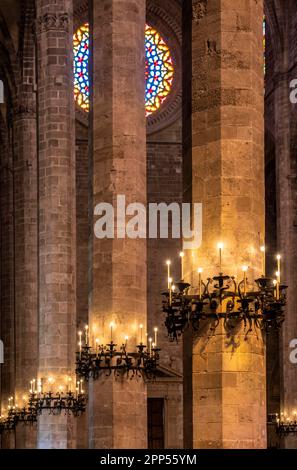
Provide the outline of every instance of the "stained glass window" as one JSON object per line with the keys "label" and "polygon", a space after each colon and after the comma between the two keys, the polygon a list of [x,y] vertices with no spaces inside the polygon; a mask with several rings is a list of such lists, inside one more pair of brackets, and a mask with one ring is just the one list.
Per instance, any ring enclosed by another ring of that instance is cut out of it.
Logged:
{"label": "stained glass window", "polygon": [[[166,99],[171,91],[174,77],[174,69],[172,57],[168,46],[158,32],[152,27],[146,25],[145,36],[145,44],[146,64],[145,68],[146,86],[145,104],[146,114],[148,116],[158,110]],[[89,25],[86,23],[79,28],[74,35],[74,94],[77,104],[87,112],[89,109],[89,75],[88,71],[89,53]]]}
{"label": "stained glass window", "polygon": [[74,57],[74,96],[77,103],[81,108],[87,111],[89,110],[89,73],[88,69],[89,55],[89,25],[86,23],[79,28],[74,35],[73,39]]}
{"label": "stained glass window", "polygon": [[145,76],[146,74],[146,101],[145,105],[146,109],[146,115],[148,116],[159,109],[168,96],[172,88],[174,73],[173,63],[169,47],[168,46],[157,31],[151,27],[147,25],[145,33],[146,65]]}

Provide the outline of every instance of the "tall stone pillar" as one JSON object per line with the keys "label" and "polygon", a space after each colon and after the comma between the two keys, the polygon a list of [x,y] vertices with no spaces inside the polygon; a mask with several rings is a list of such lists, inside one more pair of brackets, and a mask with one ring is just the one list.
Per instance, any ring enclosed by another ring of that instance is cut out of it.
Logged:
{"label": "tall stone pillar", "polygon": [[[191,141],[185,136],[192,149],[187,155],[186,172],[192,171],[191,192],[192,203],[203,203],[203,244],[196,254],[199,266],[191,264],[192,254],[188,255],[189,279],[201,265],[205,278],[219,274],[219,253],[217,249],[218,242],[224,242],[222,270],[225,274],[234,275],[239,279],[243,280],[242,265],[248,265],[250,282],[261,275],[260,245],[264,243],[264,204],[263,97],[263,54],[262,35],[263,1],[219,1],[192,1],[192,74],[191,122],[192,130]],[[227,332],[222,322],[216,328],[207,322],[193,338],[192,365],[192,405],[193,435],[193,448],[266,448],[266,394],[265,371],[265,344],[260,329],[255,329],[247,335],[243,325]],[[186,82],[185,103],[187,107],[190,87]],[[185,109],[185,119],[190,110]],[[190,80],[191,76],[189,72],[185,75]]]}
{"label": "tall stone pillar", "polygon": [[[291,41],[295,30],[296,2],[288,2],[288,7],[279,12],[277,20],[283,26],[283,47],[279,47],[275,56],[274,98],[275,102],[275,140],[276,174],[277,226],[277,237],[278,249],[283,259],[281,276],[283,281],[289,285],[287,292],[286,319],[282,328],[280,339],[281,386],[281,412],[286,413],[288,417],[293,418],[293,414],[297,407],[297,389],[296,376],[297,366],[294,360],[295,356],[290,342],[297,338],[296,295],[297,272],[296,268],[297,258],[297,245],[296,212],[297,203],[296,190],[296,159],[297,121],[296,104],[290,104],[290,83],[296,76],[294,45]],[[283,437],[281,445],[285,448],[297,448],[297,436],[291,433]],[[290,47],[292,52],[290,56]]]}
{"label": "tall stone pillar", "polygon": [[[25,15],[25,28],[23,40],[23,66],[22,81],[19,85],[18,94],[18,103],[15,110],[13,135],[14,147],[14,191],[15,243],[15,331],[16,371],[16,388],[15,393],[16,401],[20,407],[23,403],[23,396],[28,395],[29,381],[37,376],[38,336],[38,268],[37,235],[37,146],[36,134],[37,132],[36,109],[35,74],[35,47],[32,26],[34,18],[34,8],[26,8]],[[36,448],[36,427],[18,426],[16,430],[16,448]]]}
{"label": "tall stone pillar", "polygon": [[[6,123],[0,114],[0,142],[2,150],[1,157],[0,182],[0,271],[0,294],[1,316],[1,333],[0,337],[4,345],[4,364],[0,365],[1,371],[1,412],[4,416],[6,414],[9,398],[14,395],[15,385],[15,306],[14,269],[15,265],[14,260],[14,206],[13,183],[13,159],[11,131],[11,125]],[[11,449],[15,448],[15,438],[13,433],[4,433],[1,437],[1,448],[6,449]]]}
{"label": "tall stone pillar", "polygon": [[[93,2],[93,70],[93,208],[100,202],[111,203],[116,210],[117,195],[125,195],[127,204],[134,202],[146,204],[146,130],[144,100],[145,88],[144,40],[145,20],[145,0],[132,0],[126,3],[119,0],[103,0]],[[119,239],[116,234],[114,239],[93,239],[92,258],[93,263],[90,320],[90,326],[98,338],[105,343],[110,342],[110,322],[114,323],[114,340],[119,346],[124,343],[125,335],[129,336],[129,349],[133,350],[139,338],[138,324],[146,325],[146,240]],[[114,375],[107,377],[103,375],[99,380],[90,383],[89,397],[90,413],[90,429],[89,448],[143,448],[147,447],[146,386],[142,379],[130,380],[125,377],[115,379]]]}
{"label": "tall stone pillar", "polygon": [[[39,189],[39,378],[47,379],[50,375],[55,379],[54,387],[65,386],[65,376],[73,372],[75,361],[75,321],[76,309],[75,300],[76,270],[75,257],[76,253],[75,186],[75,141],[74,118],[72,39],[73,31],[73,6],[71,0],[38,0],[36,4],[37,14],[38,85]],[[45,414],[39,419],[38,434],[38,448],[69,448],[75,445],[73,420],[72,416],[49,416]]]}

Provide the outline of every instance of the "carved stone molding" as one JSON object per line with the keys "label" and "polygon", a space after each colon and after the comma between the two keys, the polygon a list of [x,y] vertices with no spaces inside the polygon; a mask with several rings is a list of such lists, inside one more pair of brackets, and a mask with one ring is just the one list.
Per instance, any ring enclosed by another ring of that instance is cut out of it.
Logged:
{"label": "carved stone molding", "polygon": [[38,18],[36,24],[36,32],[40,34],[40,33],[45,32],[52,30],[59,31],[63,31],[68,32],[69,30],[69,17],[68,13],[58,14],[50,14],[48,13]]}

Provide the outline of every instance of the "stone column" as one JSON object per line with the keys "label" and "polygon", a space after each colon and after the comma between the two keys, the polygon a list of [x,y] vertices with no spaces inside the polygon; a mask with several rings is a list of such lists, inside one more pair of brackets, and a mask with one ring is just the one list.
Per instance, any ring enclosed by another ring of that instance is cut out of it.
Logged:
{"label": "stone column", "polygon": [[[16,388],[15,393],[17,401],[20,407],[23,402],[23,395],[28,396],[29,384],[31,379],[37,377],[38,337],[38,271],[37,236],[37,175],[36,104],[35,81],[35,46],[32,25],[34,18],[34,9],[27,8],[22,50],[23,66],[22,80],[18,89],[18,102],[14,116],[14,185],[15,247],[15,331],[16,367]],[[18,426],[16,430],[16,448],[36,448],[36,427]]]}
{"label": "stone column", "polygon": [[[75,257],[76,253],[75,186],[75,140],[74,119],[72,38],[73,30],[73,6],[71,0],[37,0],[37,14],[38,80],[39,193],[39,377],[46,379],[51,375],[55,380],[53,389],[61,385],[65,387],[65,376],[71,374],[75,366],[75,324],[76,306],[75,300],[76,270]],[[69,448],[75,445],[73,418],[69,416],[49,416],[45,414],[39,419],[38,434],[38,448]]]}
{"label": "stone column", "polygon": [[[196,253],[199,264],[204,270],[205,278],[219,273],[219,256],[216,244],[221,241],[225,243],[222,272],[243,279],[241,265],[250,265],[249,275],[250,281],[261,275],[260,245],[264,243],[264,201],[263,62],[262,29],[263,1],[218,1],[192,1],[192,156],[192,202],[203,203],[203,239],[201,248]],[[193,448],[266,448],[266,394],[265,371],[265,344],[260,330],[255,329],[247,335],[243,325],[230,332],[226,331],[222,322],[213,330],[213,324],[205,324],[193,338],[192,370],[193,418]],[[191,252],[187,264],[190,268],[187,274],[188,279],[198,266],[191,264]],[[187,85],[185,92],[185,99],[189,89]]]}
{"label": "stone column", "polygon": [[[14,206],[13,183],[13,158],[11,133],[11,126],[6,124],[0,114],[0,142],[2,150],[1,156],[0,177],[0,266],[0,291],[1,325],[1,339],[4,345],[4,363],[1,367],[1,410],[4,415],[8,405],[8,399],[14,395],[15,385],[15,322],[14,297],[15,293],[14,282]],[[13,433],[6,433],[1,436],[1,447],[4,449],[11,449],[15,448],[15,437]]]}
{"label": "stone column", "polygon": [[[296,209],[297,205],[296,188],[296,157],[297,121],[296,104],[292,105],[290,101],[290,83],[297,75],[295,64],[294,44],[291,40],[290,34],[294,37],[296,10],[296,2],[289,2],[288,7],[278,14],[278,22],[283,26],[283,47],[278,48],[275,61],[274,93],[275,107],[275,140],[276,174],[277,226],[277,237],[278,249],[283,258],[281,276],[283,281],[288,285],[286,313],[286,319],[281,331],[280,340],[281,386],[281,412],[286,413],[288,417],[293,418],[293,414],[297,407],[297,391],[296,374],[297,366],[294,362],[294,352],[290,345],[292,341],[297,338],[296,297],[297,269],[296,271],[297,255]],[[282,438],[282,448],[297,448],[297,435],[289,434]]]}
{"label": "stone column", "polygon": [[[117,195],[125,195],[128,205],[131,201],[146,204],[146,130],[144,100],[145,87],[144,66],[145,0],[132,0],[128,2],[117,0],[94,1],[93,11],[94,63],[93,92],[93,207],[102,202],[111,203],[116,209]],[[110,340],[110,323],[115,322],[114,339],[119,346],[124,342],[125,335],[129,335],[129,349],[134,350],[135,344],[139,341],[138,324],[146,324],[146,240],[116,239],[93,239],[93,264],[90,319],[90,327],[96,331],[96,336],[106,343]],[[99,380],[90,383],[89,397],[90,411],[90,429],[89,448],[147,448],[147,419],[146,386],[143,380],[115,379],[113,375],[109,378],[102,376]]]}

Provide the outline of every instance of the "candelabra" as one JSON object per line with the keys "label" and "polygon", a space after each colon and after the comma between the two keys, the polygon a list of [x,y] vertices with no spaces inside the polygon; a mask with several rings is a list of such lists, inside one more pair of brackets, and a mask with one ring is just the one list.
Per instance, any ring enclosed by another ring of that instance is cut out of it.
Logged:
{"label": "candelabra", "polygon": [[53,383],[53,379],[49,377],[50,391],[43,391],[43,379],[39,380],[37,390],[35,385],[36,381],[35,380],[31,381],[30,393],[28,402],[29,409],[34,410],[34,411],[38,417],[45,411],[52,415],[59,415],[64,412],[66,414],[70,415],[71,413],[76,417],[82,414],[86,409],[87,398],[83,389],[83,382],[81,381],[77,382],[77,386],[75,392],[71,391],[68,385],[66,393],[61,386],[58,391],[54,392],[50,389]]}
{"label": "candelabra", "polygon": [[91,376],[94,379],[98,379],[102,373],[109,377],[113,372],[115,376],[126,375],[132,379],[135,377],[139,377],[144,375],[150,378],[154,376],[158,366],[160,349],[157,348],[157,328],[155,328],[155,340],[149,337],[149,348],[142,342],[143,330],[143,326],[140,324],[141,336],[141,340],[134,352],[128,351],[128,338],[126,338],[126,342],[117,349],[117,345],[113,340],[113,325],[111,325],[111,339],[109,343],[105,345],[100,345],[97,339],[95,349],[89,345],[88,326],[85,327],[86,331],[86,335],[85,344],[82,343],[82,332],[79,332],[79,351],[77,352],[76,369],[76,374],[88,381]]}
{"label": "candelabra", "polygon": [[0,435],[6,431],[14,431],[17,425],[20,423],[27,425],[28,424],[34,424],[37,420],[37,414],[35,408],[31,408],[31,406],[26,406],[26,405],[22,408],[18,408],[17,406],[13,406],[8,408],[7,416],[3,417],[2,415],[0,418]]}
{"label": "candelabra", "polygon": [[270,415],[269,418],[269,423],[275,425],[277,434],[281,435],[296,434],[297,434],[297,412],[294,412],[294,416],[288,417],[283,413],[281,413],[280,417],[278,414]]}
{"label": "candelabra", "polygon": [[[163,293],[163,311],[166,315],[165,323],[170,339],[175,340],[182,334],[188,325],[192,325],[194,332],[198,330],[202,321],[209,320],[214,320],[213,328],[216,328],[222,319],[226,328],[235,328],[234,321],[242,321],[250,333],[254,325],[268,333],[274,329],[279,329],[284,321],[284,307],[286,303],[286,297],[285,292],[288,287],[280,283],[280,256],[278,256],[278,271],[276,280],[263,276],[255,281],[251,287],[248,283],[247,273],[248,267],[243,266],[243,278],[240,282],[236,282],[235,277],[220,272],[216,277],[208,278],[205,283],[202,279],[202,269],[198,270],[199,279],[198,286],[194,287],[182,280],[174,287],[170,275],[170,261],[167,262],[168,270],[168,290]],[[220,269],[221,267],[221,251],[220,247]]]}
{"label": "candelabra", "polygon": [[80,415],[85,411],[86,407],[86,396],[83,394],[75,394],[71,392],[65,393],[55,393],[49,392],[42,394],[30,394],[29,401],[30,406],[36,411],[37,416],[42,414],[44,410],[45,411],[52,415],[59,415],[63,412],[66,414],[72,414],[76,417]]}

